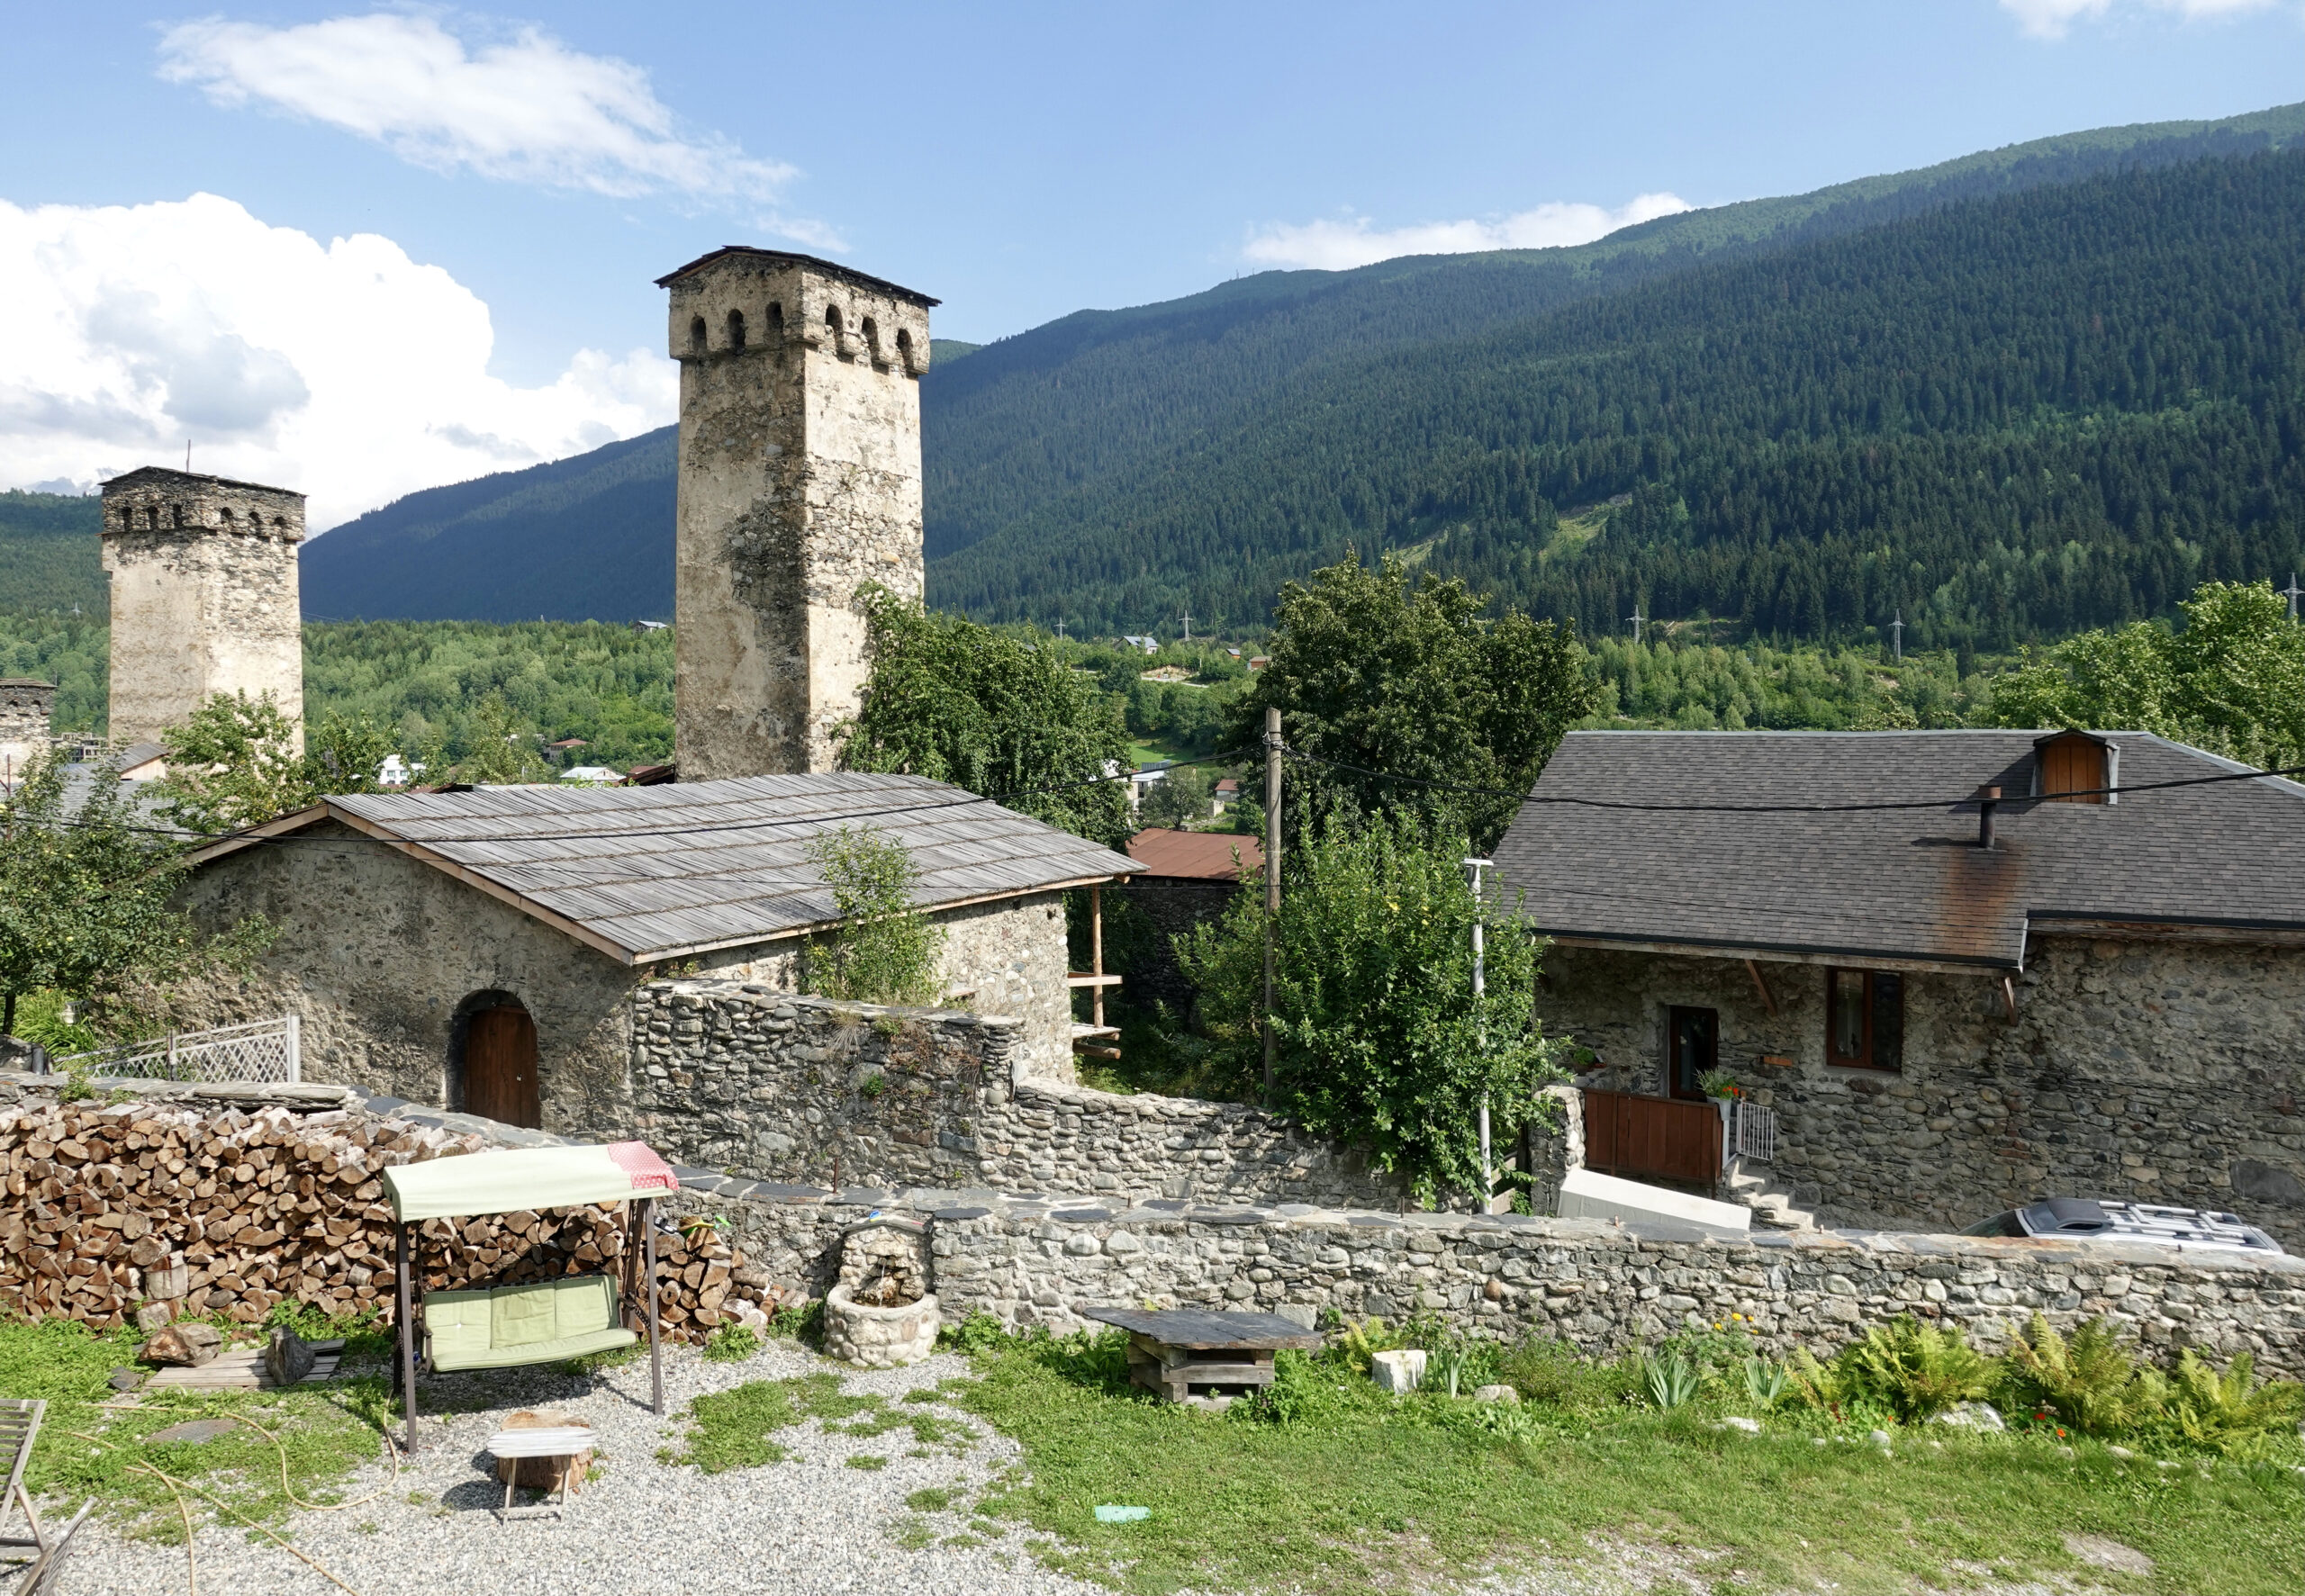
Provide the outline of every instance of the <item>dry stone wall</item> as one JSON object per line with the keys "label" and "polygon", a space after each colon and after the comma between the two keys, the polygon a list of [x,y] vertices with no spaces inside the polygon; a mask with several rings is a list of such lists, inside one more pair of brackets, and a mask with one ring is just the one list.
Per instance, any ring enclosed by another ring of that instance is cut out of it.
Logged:
{"label": "dry stone wall", "polygon": [[1404,1187],[1347,1150],[1249,1105],[1101,1092],[1044,1079],[1017,1067],[1022,1023],[966,1012],[891,1009],[782,994],[756,985],[697,980],[654,983],[635,994],[633,1074],[640,1133],[675,1158],[753,1179],[893,1187],[917,1185],[1078,1192],[1107,1197],[1205,1197],[1400,1208]]}

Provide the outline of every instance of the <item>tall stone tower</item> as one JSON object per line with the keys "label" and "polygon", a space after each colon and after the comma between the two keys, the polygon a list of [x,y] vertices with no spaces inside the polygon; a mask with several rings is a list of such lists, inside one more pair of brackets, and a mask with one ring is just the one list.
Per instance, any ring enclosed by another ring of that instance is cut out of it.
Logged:
{"label": "tall stone tower", "polygon": [[928,310],[937,300],[812,257],[733,246],[703,257],[658,282],[670,290],[670,348],[682,367],[676,550],[676,760],[684,780],[832,770],[835,726],[857,712],[866,675],[865,633],[856,593],[870,580],[911,600],[925,587],[918,379],[929,365]]}
{"label": "tall stone tower", "polygon": [[48,750],[56,686],[35,678],[0,678],[0,786],[12,785],[38,757]]}
{"label": "tall stone tower", "polygon": [[240,691],[253,699],[268,692],[298,726],[296,740],[301,752],[303,705],[301,616],[297,549],[306,528],[302,493],[158,467],[145,467],[102,484],[104,566],[111,575],[110,735],[114,748],[156,740],[162,730],[183,723],[210,694]]}

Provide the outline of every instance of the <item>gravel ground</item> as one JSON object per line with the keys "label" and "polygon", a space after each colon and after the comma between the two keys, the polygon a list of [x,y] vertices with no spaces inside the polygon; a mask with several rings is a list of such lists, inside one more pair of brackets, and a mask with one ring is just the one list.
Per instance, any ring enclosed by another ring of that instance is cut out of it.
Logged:
{"label": "gravel ground", "polygon": [[[470,1409],[420,1421],[421,1454],[377,1500],[343,1511],[298,1513],[285,1530],[298,1547],[344,1582],[340,1588],[273,1543],[236,1528],[205,1528],[195,1538],[201,1591],[287,1596],[441,1592],[565,1596],[598,1591],[647,1593],[908,1591],[996,1596],[1075,1596],[1101,1590],[1039,1568],[1015,1528],[974,1546],[905,1550],[891,1537],[899,1528],[933,1529],[939,1541],[990,1527],[964,1516],[976,1491],[1019,1456],[1017,1446],[940,1404],[926,1411],[964,1420],[979,1435],[964,1456],[908,1457],[917,1444],[903,1429],[872,1438],[826,1434],[813,1419],[775,1436],[794,1456],[782,1464],[711,1474],[655,1460],[683,1432],[677,1415],[692,1396],[746,1383],[840,1367],[800,1350],[773,1346],[742,1364],[715,1364],[685,1348],[666,1351],[666,1419],[649,1411],[649,1366],[645,1358],[587,1380],[538,1368],[433,1378],[424,1385],[429,1411]],[[547,1406],[580,1415],[601,1434],[601,1474],[571,1501],[565,1518],[499,1520],[492,1510],[502,1501],[484,1443],[512,1411]],[[92,1520],[77,1539],[59,1596],[151,1596],[188,1588],[185,1550],[126,1539]],[[942,1355],[908,1369],[845,1373],[847,1389],[890,1397],[968,1373],[964,1358]],[[930,1485],[968,1492],[944,1513],[913,1514],[907,1495]],[[387,1485],[388,1464],[358,1474],[342,1492],[348,1501]],[[865,1452],[887,1456],[886,1467],[872,1473],[846,1467],[846,1458]]]}

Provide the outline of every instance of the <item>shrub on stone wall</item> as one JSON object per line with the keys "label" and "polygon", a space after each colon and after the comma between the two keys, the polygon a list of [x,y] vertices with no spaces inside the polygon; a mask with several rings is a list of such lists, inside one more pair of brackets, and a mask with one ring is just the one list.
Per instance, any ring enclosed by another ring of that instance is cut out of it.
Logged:
{"label": "shrub on stone wall", "polygon": [[946,933],[912,906],[919,873],[903,843],[867,828],[841,825],[809,843],[809,855],[822,869],[842,923],[836,930],[809,940],[806,978],[813,992],[837,999],[888,1005],[929,1005],[939,997],[938,965]]}

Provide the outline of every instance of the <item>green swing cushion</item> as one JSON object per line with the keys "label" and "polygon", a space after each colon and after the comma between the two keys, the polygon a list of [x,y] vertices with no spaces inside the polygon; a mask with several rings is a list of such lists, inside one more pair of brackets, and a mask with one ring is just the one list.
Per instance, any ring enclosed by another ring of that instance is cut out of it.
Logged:
{"label": "green swing cushion", "polygon": [[429,1293],[423,1302],[423,1321],[432,1369],[445,1371],[507,1367],[559,1360],[635,1344],[638,1336],[617,1323],[617,1285],[609,1276],[589,1275],[480,1290]]}

